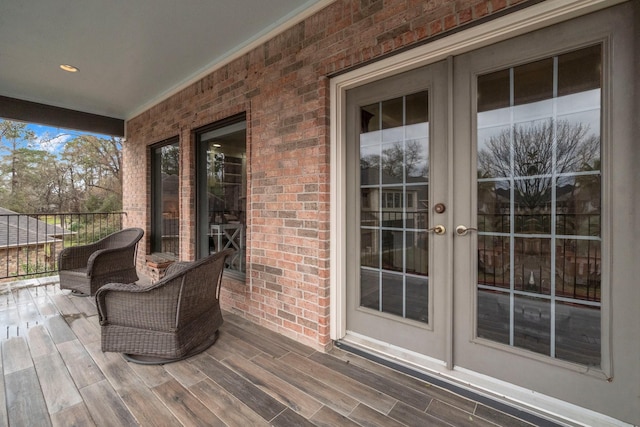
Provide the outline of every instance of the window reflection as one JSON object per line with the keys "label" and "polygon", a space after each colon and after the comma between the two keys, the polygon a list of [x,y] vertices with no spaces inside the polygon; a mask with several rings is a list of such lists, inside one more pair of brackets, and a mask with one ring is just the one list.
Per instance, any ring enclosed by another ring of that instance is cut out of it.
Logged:
{"label": "window reflection", "polygon": [[[593,365],[600,364],[599,346],[590,346],[588,358],[580,356],[566,345],[576,339],[566,335],[581,330],[582,326],[563,327],[556,316],[555,326],[551,320],[561,305],[575,307],[576,318],[590,324],[599,319],[600,297],[601,229],[600,108],[600,45],[498,71],[478,77],[477,187],[478,253],[478,336],[566,360]],[[486,319],[492,310],[490,300],[494,300],[507,310],[491,323]]]}
{"label": "window reflection", "polygon": [[551,350],[551,304],[549,300],[527,296],[516,295],[514,299],[514,345],[518,347],[533,351],[539,353],[550,354]]}
{"label": "window reflection", "polygon": [[599,302],[601,297],[600,281],[601,277],[601,261],[600,244],[591,240],[565,239],[558,239],[556,243],[556,268],[557,274],[555,286],[555,295],[575,300],[592,301]]}
{"label": "window reflection", "polygon": [[[554,174],[599,170],[600,160],[600,137],[590,129],[589,124],[565,119],[545,119],[524,123],[518,123],[506,128],[499,129],[497,134],[490,135],[481,141],[478,156],[478,174],[480,178],[502,177],[509,176],[517,177],[536,176],[548,177]],[[523,194],[541,194],[550,187],[548,182],[546,186],[534,187],[521,185]]]}
{"label": "window reflection", "polygon": [[513,68],[513,91],[514,105],[519,105],[532,103],[537,101],[549,99],[553,97],[553,81],[554,77],[553,66],[553,58],[546,59],[526,64]]}
{"label": "window reflection", "polygon": [[596,366],[600,363],[601,334],[600,317],[600,308],[598,307],[561,302],[556,304],[556,328],[555,357],[563,360],[572,361],[585,365]]}
{"label": "window reflection", "polygon": [[428,234],[428,179],[429,175],[428,138],[428,93],[424,91],[368,105],[360,108],[360,196],[361,306],[422,322],[428,322]]}

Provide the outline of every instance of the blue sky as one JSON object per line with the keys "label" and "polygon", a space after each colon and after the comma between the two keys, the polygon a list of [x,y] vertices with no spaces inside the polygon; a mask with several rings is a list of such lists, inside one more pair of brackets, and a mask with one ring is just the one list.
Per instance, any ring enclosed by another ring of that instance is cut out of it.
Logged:
{"label": "blue sky", "polygon": [[[84,135],[94,135],[101,138],[110,138],[109,136],[87,132],[80,131],[31,123],[26,126],[27,128],[35,133],[36,137],[36,145],[29,148],[38,149],[42,149],[54,154],[59,153],[66,142],[79,136]],[[8,142],[3,139],[2,142],[6,146]]]}

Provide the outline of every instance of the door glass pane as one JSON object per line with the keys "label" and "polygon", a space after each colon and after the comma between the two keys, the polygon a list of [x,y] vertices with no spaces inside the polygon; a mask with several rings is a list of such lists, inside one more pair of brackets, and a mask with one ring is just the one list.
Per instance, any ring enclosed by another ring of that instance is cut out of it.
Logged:
{"label": "door glass pane", "polygon": [[556,305],[556,338],[555,336],[556,357],[563,360],[575,361],[584,365],[598,365],[600,361],[601,335],[600,310],[599,306],[579,305],[567,302],[558,302]]}
{"label": "door glass pane", "polygon": [[514,262],[513,281],[513,289],[530,293],[550,295],[550,283],[551,261],[550,239],[546,238],[526,238],[514,237],[514,243],[513,258]]}
{"label": "door glass pane", "polygon": [[383,271],[394,271],[401,272],[403,271],[404,251],[403,239],[404,235],[403,230],[388,230],[383,229],[381,233],[382,237],[381,259]]}
{"label": "door glass pane", "polygon": [[380,310],[380,270],[378,269],[361,268],[360,277],[361,277],[360,294],[360,306],[376,310]]}
{"label": "door glass pane", "polygon": [[601,262],[600,244],[587,239],[562,239],[558,238],[556,242],[556,264],[557,274],[555,286],[555,295],[572,300],[578,300],[599,303],[601,298],[600,280]]}
{"label": "door glass pane", "polygon": [[601,84],[601,47],[594,46],[483,75],[478,77],[477,124],[477,159],[478,287],[477,336],[575,363],[598,366],[600,361],[601,190],[600,152]]}
{"label": "door glass pane", "polygon": [[551,319],[550,300],[523,295],[515,295],[514,300],[514,345],[518,347],[530,350],[539,353],[550,354],[550,333]]}
{"label": "door glass pane", "polygon": [[360,108],[360,228],[360,253],[361,263],[360,306],[426,323],[428,322],[428,223],[428,196],[429,150],[428,95],[426,90],[408,95],[378,102]]}
{"label": "door glass pane", "polygon": [[532,103],[553,98],[553,79],[554,75],[553,68],[553,59],[549,58],[542,60],[518,66],[512,69],[513,77],[512,81],[514,89],[513,93],[514,105],[520,105]]}
{"label": "door glass pane", "polygon": [[404,279],[403,274],[395,274],[387,272],[382,272],[382,311],[386,313],[392,314],[403,317],[405,296]]}
{"label": "door glass pane", "polygon": [[477,297],[478,318],[477,319],[477,336],[504,344],[510,344],[510,312],[510,294],[506,292],[498,292],[492,289],[479,286]]}
{"label": "door glass pane", "polygon": [[492,289],[499,288],[510,288],[511,269],[510,268],[510,238],[507,236],[492,235],[488,233],[483,233],[478,236],[478,279],[480,284],[492,286]]}
{"label": "door glass pane", "polygon": [[428,251],[428,233],[423,231],[422,232],[406,231],[405,236],[406,236],[405,243],[406,264],[405,268],[406,272],[417,275],[428,277],[428,271],[427,259]]}
{"label": "door glass pane", "polygon": [[412,319],[420,322],[427,323],[428,321],[428,278],[424,276],[416,276],[406,275],[406,318]]}
{"label": "door glass pane", "polygon": [[499,110],[510,106],[510,70],[507,69],[489,74],[478,76],[477,99],[477,108],[478,112],[493,111]]}

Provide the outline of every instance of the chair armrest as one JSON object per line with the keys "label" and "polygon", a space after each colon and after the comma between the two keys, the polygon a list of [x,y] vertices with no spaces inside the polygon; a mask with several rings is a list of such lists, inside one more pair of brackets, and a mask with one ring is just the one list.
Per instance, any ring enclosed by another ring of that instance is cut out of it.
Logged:
{"label": "chair armrest", "polygon": [[87,261],[87,273],[88,277],[107,274],[120,271],[135,266],[134,253],[135,255],[135,247],[127,247],[123,248],[118,248],[100,249],[91,254]]}
{"label": "chair armrest", "polygon": [[103,286],[96,292],[95,296],[96,304],[98,311],[99,319],[99,323],[103,325],[103,321],[106,321],[107,316],[106,305],[106,297],[108,293],[112,291],[117,292],[124,292],[131,293],[144,292],[145,290],[144,288],[133,283],[129,284],[119,283],[110,283]]}
{"label": "chair armrest", "polygon": [[88,260],[92,253],[96,251],[99,245],[93,244],[88,245],[74,246],[65,248],[60,252],[58,260],[58,266],[59,270],[67,270],[81,268],[87,266]]}
{"label": "chair armrest", "polygon": [[134,284],[110,283],[103,286],[95,294],[100,324],[104,326],[110,323],[144,329],[169,331],[175,329],[177,314],[177,295],[180,290],[181,277],[179,276],[169,282],[165,283],[159,282],[154,285],[147,287]]}

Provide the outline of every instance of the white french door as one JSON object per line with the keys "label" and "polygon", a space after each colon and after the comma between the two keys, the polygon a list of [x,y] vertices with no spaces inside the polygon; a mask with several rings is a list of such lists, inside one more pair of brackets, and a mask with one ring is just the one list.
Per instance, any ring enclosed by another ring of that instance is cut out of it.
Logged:
{"label": "white french door", "polygon": [[629,301],[639,300],[633,277],[639,270],[628,254],[637,246],[629,214],[640,208],[634,196],[637,153],[632,137],[634,105],[626,90],[635,91],[632,3],[578,18],[347,90],[344,131],[344,264],[345,302],[343,339],[500,394],[511,393],[513,400],[553,398],[622,420],[638,423],[638,309],[629,310]]}

